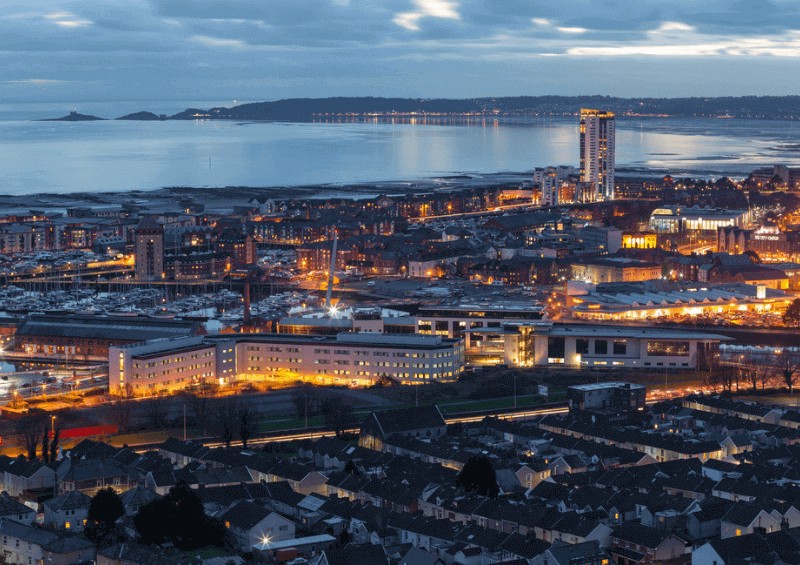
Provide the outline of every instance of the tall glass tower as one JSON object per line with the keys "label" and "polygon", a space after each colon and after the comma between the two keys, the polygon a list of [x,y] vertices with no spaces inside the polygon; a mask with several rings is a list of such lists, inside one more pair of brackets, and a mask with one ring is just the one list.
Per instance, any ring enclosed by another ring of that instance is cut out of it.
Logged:
{"label": "tall glass tower", "polygon": [[593,109],[582,108],[580,112],[580,170],[581,182],[590,183],[593,189],[594,200],[612,200],[614,196],[615,140],[615,115],[611,112]]}

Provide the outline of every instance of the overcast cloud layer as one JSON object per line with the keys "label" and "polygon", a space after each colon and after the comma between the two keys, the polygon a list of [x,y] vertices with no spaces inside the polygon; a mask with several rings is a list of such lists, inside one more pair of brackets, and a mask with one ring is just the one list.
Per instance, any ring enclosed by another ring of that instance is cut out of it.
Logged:
{"label": "overcast cloud layer", "polygon": [[461,98],[492,95],[601,94],[624,96],[701,96],[798,93],[800,81],[800,2],[793,0],[573,0],[93,0],[89,1],[7,0],[0,4],[0,102],[207,99],[254,101],[293,97],[358,95]]}

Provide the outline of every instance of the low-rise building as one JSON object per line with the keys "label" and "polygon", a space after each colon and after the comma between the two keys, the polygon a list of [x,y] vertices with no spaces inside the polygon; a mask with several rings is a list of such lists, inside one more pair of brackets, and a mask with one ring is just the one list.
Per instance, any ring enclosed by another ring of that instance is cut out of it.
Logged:
{"label": "low-rise building", "polygon": [[468,351],[475,347],[473,340],[480,338],[483,348],[488,348],[483,358],[489,358],[493,352],[497,361],[512,366],[561,366],[577,368],[584,367],[614,367],[694,369],[716,367],[719,357],[719,343],[731,340],[726,336],[701,332],[656,328],[539,322],[532,324],[507,324],[498,329],[478,329],[466,332],[466,347]]}
{"label": "low-rise building", "polygon": [[716,234],[719,228],[729,226],[746,227],[750,220],[750,210],[731,210],[715,208],[685,207],[672,205],[659,207],[652,212],[649,222],[650,229],[657,233],[668,234],[673,234],[689,232],[703,232]]}
{"label": "low-rise building", "polygon": [[596,284],[603,283],[626,282],[639,282],[660,279],[662,275],[662,264],[623,257],[597,257],[595,258],[580,258],[571,263],[571,279]]}

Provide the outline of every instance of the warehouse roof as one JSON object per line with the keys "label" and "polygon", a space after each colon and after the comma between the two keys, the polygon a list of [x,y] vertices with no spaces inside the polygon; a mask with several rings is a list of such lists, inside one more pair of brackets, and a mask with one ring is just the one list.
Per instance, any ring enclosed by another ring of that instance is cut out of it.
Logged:
{"label": "warehouse roof", "polygon": [[201,325],[195,322],[132,316],[111,316],[39,315],[33,314],[26,318],[20,325],[16,332],[16,336],[34,336],[92,338],[110,340],[119,340],[125,342],[150,340],[159,338],[195,335],[201,331]]}

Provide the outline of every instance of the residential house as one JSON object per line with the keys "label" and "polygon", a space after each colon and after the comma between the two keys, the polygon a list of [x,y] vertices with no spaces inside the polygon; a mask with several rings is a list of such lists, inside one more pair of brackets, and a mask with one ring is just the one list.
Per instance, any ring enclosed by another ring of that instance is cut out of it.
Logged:
{"label": "residential house", "polygon": [[421,407],[372,412],[361,425],[359,440],[360,446],[379,451],[383,450],[383,441],[392,434],[399,434],[424,439],[435,439],[446,435],[446,422],[437,406],[426,406]]}
{"label": "residential house", "polygon": [[44,525],[49,528],[55,530],[59,530],[82,531],[87,520],[91,498],[80,491],[70,491],[63,494],[45,501],[43,504],[44,510]]}
{"label": "residential house", "polygon": [[240,551],[247,552],[256,544],[263,542],[281,541],[295,538],[295,524],[290,520],[272,511],[260,504],[248,501],[241,501],[234,504],[226,511],[219,516],[228,530],[233,543]]}
{"label": "residential house", "polygon": [[769,533],[779,530],[781,526],[781,521],[772,516],[764,507],[762,504],[743,502],[735,502],[733,507],[729,510],[721,520],[720,527],[721,528],[720,535],[722,539],[750,534],[759,531],[763,533]]}
{"label": "residential house", "polygon": [[662,563],[671,562],[676,562],[684,558],[687,551],[686,543],[668,531],[647,526],[634,522],[627,522],[615,528],[611,536],[611,546],[609,550],[610,554],[616,558],[618,562],[624,562],[636,563],[645,561]]}
{"label": "residential house", "polygon": [[0,519],[6,519],[16,521],[25,524],[32,524],[36,518],[36,511],[12,497],[5,491],[0,494]]}
{"label": "residential house", "polygon": [[38,489],[53,488],[56,477],[56,472],[52,467],[39,461],[27,461],[21,458],[17,458],[10,461],[5,467],[3,474],[3,479],[4,489],[12,496],[20,496],[25,490],[29,491]]}

